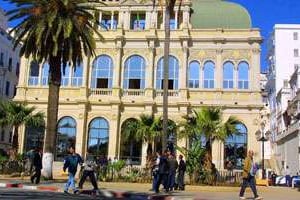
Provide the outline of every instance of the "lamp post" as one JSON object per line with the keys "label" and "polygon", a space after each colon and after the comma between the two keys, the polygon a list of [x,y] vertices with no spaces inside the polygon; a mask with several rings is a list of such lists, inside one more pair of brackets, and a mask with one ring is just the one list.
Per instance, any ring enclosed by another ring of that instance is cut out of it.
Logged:
{"label": "lamp post", "polygon": [[265,132],[265,123],[261,123],[261,130],[256,132],[256,137],[257,141],[263,142],[262,143],[262,179],[265,179],[266,178],[264,160],[264,143],[269,140],[270,134],[270,132],[269,131]]}

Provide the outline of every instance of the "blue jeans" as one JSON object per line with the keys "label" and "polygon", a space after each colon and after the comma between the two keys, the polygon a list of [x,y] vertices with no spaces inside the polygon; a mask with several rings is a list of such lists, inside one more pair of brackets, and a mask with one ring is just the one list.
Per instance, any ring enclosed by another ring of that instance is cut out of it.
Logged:
{"label": "blue jeans", "polygon": [[169,190],[173,190],[175,185],[175,181],[176,171],[173,171],[169,172],[168,176],[168,180],[167,189]]}
{"label": "blue jeans", "polygon": [[154,192],[158,181],[158,173],[157,173],[153,175],[152,189]]}
{"label": "blue jeans", "polygon": [[253,193],[255,198],[258,197],[257,190],[256,191],[256,186],[255,177],[254,176],[250,176],[247,178],[243,178],[243,181],[240,192],[240,197],[244,196],[245,190],[249,183],[249,185]]}
{"label": "blue jeans", "polygon": [[69,173],[68,176],[68,180],[65,186],[65,189],[63,190],[68,191],[69,188],[73,189],[74,192],[76,190],[75,185],[75,175],[71,173]]}

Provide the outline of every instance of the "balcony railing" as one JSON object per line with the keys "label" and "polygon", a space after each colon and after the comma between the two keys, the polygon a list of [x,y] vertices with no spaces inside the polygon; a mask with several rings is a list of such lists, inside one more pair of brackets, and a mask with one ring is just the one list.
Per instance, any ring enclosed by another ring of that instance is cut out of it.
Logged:
{"label": "balcony railing", "polygon": [[281,132],[280,133],[282,134],[278,134],[276,138],[276,141],[278,141],[291,134],[298,130],[299,130],[300,126],[300,125],[299,121],[296,122],[288,126],[289,127]]}
{"label": "balcony railing", "polygon": [[[179,91],[177,90],[168,90],[168,96],[173,97],[178,97],[179,95]],[[163,90],[157,90],[156,92],[156,96],[163,96]]]}
{"label": "balcony railing", "polygon": [[112,91],[111,89],[107,89],[101,88],[102,89],[98,88],[94,88],[90,89],[90,95],[103,95],[110,96],[112,95]]}
{"label": "balcony railing", "polygon": [[129,89],[127,90],[123,90],[123,96],[144,96],[145,94],[144,90],[142,89]]}

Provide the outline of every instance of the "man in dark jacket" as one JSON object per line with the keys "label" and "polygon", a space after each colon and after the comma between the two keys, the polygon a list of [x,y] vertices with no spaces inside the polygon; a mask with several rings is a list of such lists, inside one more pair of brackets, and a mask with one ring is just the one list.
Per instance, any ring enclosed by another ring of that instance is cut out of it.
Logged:
{"label": "man in dark jacket", "polygon": [[68,180],[65,186],[64,192],[67,193],[70,186],[72,188],[74,193],[78,192],[78,191],[75,187],[75,175],[77,171],[78,164],[82,164],[83,162],[81,157],[79,154],[75,153],[75,151],[74,147],[71,146],[69,149],[70,155],[67,156],[64,161],[64,165],[63,167],[64,173],[68,168]]}
{"label": "man in dark jacket", "polygon": [[175,185],[175,183],[176,171],[178,167],[178,163],[174,155],[172,154],[170,154],[168,158],[169,171],[168,178],[168,186],[167,190],[172,191],[174,189]]}
{"label": "man in dark jacket", "polygon": [[34,179],[36,184],[39,184],[41,175],[42,163],[42,155],[39,150],[38,148],[35,148],[33,155],[33,164],[34,172],[32,176],[31,177],[31,182],[34,183]]}
{"label": "man in dark jacket", "polygon": [[186,164],[184,160],[183,161],[183,156],[181,155],[179,155],[179,160],[178,175],[177,179],[178,181],[178,189],[180,190],[184,190],[184,176],[186,169]]}
{"label": "man in dark jacket", "polygon": [[162,156],[160,158],[158,170],[158,176],[157,183],[155,188],[155,192],[158,193],[159,193],[159,187],[161,183],[163,183],[165,191],[168,192],[168,185],[167,187],[168,182],[169,166],[167,158],[168,158],[168,151],[166,150]]}

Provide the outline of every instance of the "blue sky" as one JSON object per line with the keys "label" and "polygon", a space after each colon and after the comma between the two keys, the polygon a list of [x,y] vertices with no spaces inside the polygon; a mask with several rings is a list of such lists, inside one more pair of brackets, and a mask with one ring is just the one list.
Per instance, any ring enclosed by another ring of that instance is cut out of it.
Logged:
{"label": "blue sky", "polygon": [[[266,59],[266,40],[272,31],[274,24],[282,23],[293,24],[297,23],[300,24],[300,0],[230,0],[231,2],[235,2],[240,4],[244,6],[249,12],[252,18],[252,23],[253,27],[259,28],[261,29],[261,33],[264,39],[264,43],[262,45],[262,53],[261,60],[262,70],[265,70],[267,66]],[[8,4],[5,0],[0,0],[0,7],[4,8],[5,10],[13,8],[13,6]]]}

